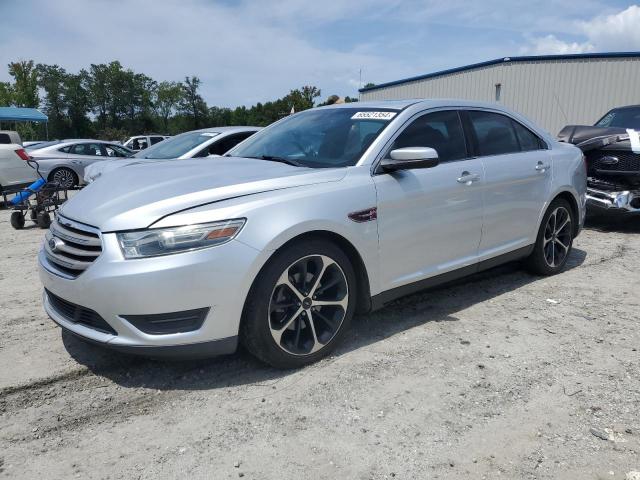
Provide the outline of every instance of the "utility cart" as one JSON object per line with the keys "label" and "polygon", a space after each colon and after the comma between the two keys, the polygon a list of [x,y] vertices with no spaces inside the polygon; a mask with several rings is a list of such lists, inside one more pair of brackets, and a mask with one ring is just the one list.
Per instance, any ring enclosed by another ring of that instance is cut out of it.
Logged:
{"label": "utility cart", "polygon": [[[2,195],[5,206],[9,209],[15,210],[11,213],[10,222],[13,228],[18,230],[24,227],[27,217],[43,229],[49,228],[51,221],[51,213],[58,209],[60,205],[68,199],[68,193],[67,189],[63,188],[56,182],[47,182],[43,180],[39,180],[27,188],[17,189],[2,189]],[[13,198],[9,199],[10,195],[15,195]]]}

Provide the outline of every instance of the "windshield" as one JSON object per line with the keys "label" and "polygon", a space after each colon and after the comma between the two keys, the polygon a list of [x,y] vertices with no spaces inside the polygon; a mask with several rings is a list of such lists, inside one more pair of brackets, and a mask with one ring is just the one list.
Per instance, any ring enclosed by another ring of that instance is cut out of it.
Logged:
{"label": "windshield", "polygon": [[194,148],[206,142],[212,138],[218,135],[218,133],[212,132],[187,132],[162,141],[146,149],[141,151],[134,155],[136,158],[155,159],[166,159],[177,158],[185,154]]}
{"label": "windshield", "polygon": [[595,124],[595,126],[602,127],[613,127],[628,128],[640,130],[640,107],[636,108],[613,109]]}
{"label": "windshield", "polygon": [[316,168],[342,167],[355,165],[365,151],[398,112],[387,109],[359,108],[349,108],[311,109],[289,117],[259,132],[229,152],[227,156],[256,158],[279,161],[305,167]]}

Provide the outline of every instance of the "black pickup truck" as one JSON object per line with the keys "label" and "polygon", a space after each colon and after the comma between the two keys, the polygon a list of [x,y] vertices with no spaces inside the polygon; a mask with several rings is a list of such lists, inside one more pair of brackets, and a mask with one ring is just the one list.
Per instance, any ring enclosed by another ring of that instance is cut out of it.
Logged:
{"label": "black pickup truck", "polygon": [[640,214],[640,143],[638,133],[640,129],[640,105],[616,108],[608,112],[593,126],[568,125],[559,132],[558,139],[576,145],[583,151],[586,158],[588,174],[587,207],[591,214],[608,213]]}

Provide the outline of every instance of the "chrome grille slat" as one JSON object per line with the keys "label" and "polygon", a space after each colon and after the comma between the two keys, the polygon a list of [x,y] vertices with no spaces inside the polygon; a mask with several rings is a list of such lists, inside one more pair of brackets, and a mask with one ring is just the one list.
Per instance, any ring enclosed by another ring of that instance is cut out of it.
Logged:
{"label": "chrome grille slat", "polygon": [[91,235],[81,235],[66,229],[61,225],[59,223],[56,218],[56,221],[51,225],[50,230],[54,235],[64,240],[69,240],[69,241],[83,245],[94,246],[101,246],[101,241],[98,237]]}
{"label": "chrome grille slat", "polygon": [[77,276],[89,267],[102,252],[102,244],[99,231],[57,215],[45,237],[44,252],[49,262],[63,271],[66,275]]}
{"label": "chrome grille slat", "polygon": [[[91,257],[91,262],[101,254],[101,250],[88,250],[76,247],[68,243],[58,246],[58,251],[68,253],[72,255],[87,257]],[[54,237],[52,233],[48,231],[45,236],[45,240],[47,241]]]}

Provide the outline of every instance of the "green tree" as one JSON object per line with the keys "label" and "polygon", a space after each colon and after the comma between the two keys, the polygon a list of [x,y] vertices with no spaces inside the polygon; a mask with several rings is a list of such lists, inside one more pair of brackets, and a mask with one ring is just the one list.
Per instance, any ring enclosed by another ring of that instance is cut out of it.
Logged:
{"label": "green tree", "polygon": [[12,85],[8,82],[0,82],[0,106],[8,106],[13,105],[13,90]]}
{"label": "green tree", "polygon": [[183,87],[181,83],[177,82],[172,82],[164,81],[159,83],[155,95],[154,108],[156,113],[161,121],[162,128],[164,132],[169,132],[169,117],[176,112],[177,108],[183,99]]}
{"label": "green tree", "polygon": [[36,67],[38,81],[38,85],[44,92],[44,110],[49,118],[48,125],[49,133],[52,138],[62,138],[67,135],[68,125],[68,117],[66,111],[65,84],[67,75],[66,71],[57,65],[50,65],[38,64]]}
{"label": "green tree", "polygon": [[79,138],[91,136],[92,131],[92,125],[87,115],[91,110],[91,102],[89,89],[90,81],[90,75],[86,70],[82,70],[77,74],[69,74],[65,79],[65,88],[66,112],[70,123],[69,136]]}
{"label": "green tree", "polygon": [[36,108],[39,106],[38,85],[37,73],[34,64],[33,60],[13,62],[8,65],[9,74],[14,78],[13,93],[13,103],[19,107],[27,107]]}
{"label": "green tree", "polygon": [[181,109],[183,113],[190,116],[193,120],[193,128],[197,129],[201,127],[203,121],[206,116],[208,111],[206,103],[199,93],[200,83],[201,83],[199,78],[195,76],[190,77],[186,76],[184,84],[182,84],[183,94],[183,98],[181,104]]}

